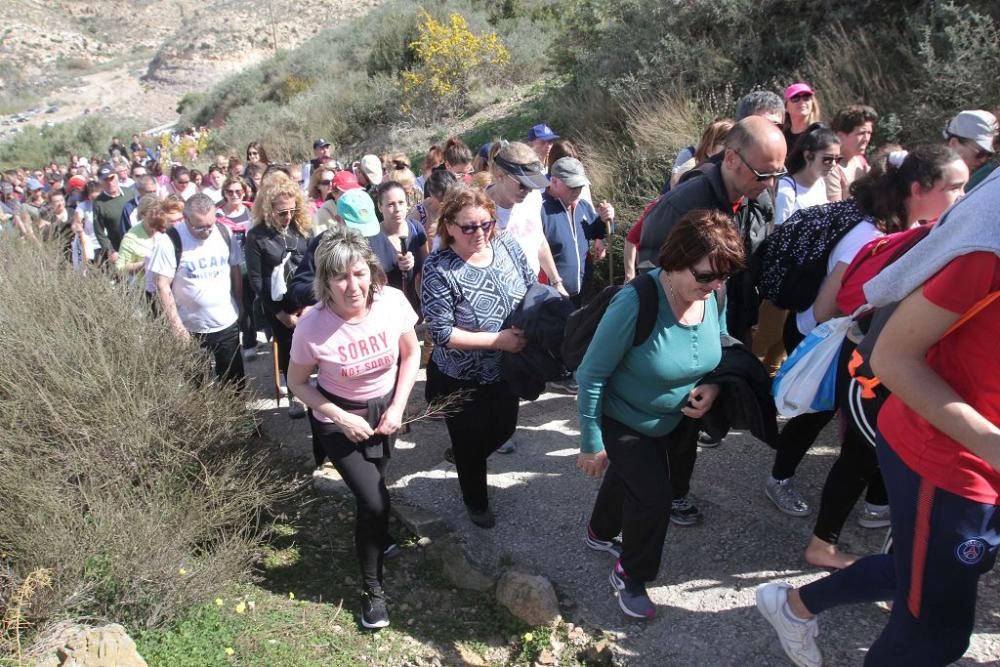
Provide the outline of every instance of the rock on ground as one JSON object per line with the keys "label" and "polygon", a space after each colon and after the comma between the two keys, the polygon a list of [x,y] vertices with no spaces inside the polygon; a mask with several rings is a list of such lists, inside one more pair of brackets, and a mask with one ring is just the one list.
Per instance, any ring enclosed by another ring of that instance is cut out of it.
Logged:
{"label": "rock on ground", "polygon": [[502,574],[497,584],[496,598],[503,605],[516,617],[531,625],[546,625],[560,618],[558,602],[555,591],[549,580],[542,576],[525,573],[514,570],[509,570]]}

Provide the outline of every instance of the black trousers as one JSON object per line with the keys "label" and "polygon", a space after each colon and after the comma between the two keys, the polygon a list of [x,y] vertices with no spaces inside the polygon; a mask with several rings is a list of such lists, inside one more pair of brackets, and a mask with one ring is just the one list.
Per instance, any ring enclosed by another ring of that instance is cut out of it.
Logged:
{"label": "black trousers", "polygon": [[599,539],[610,540],[621,532],[623,549],[621,564],[626,574],[637,581],[648,582],[657,576],[669,521],[672,500],[677,494],[672,488],[671,461],[668,453],[675,448],[696,447],[698,431],[696,421],[684,418],[671,433],[656,438],[643,435],[610,417],[601,416],[602,435],[610,464],[606,471],[596,499],[590,520],[590,528]]}
{"label": "black trousers", "polygon": [[194,334],[201,347],[213,355],[216,375],[220,381],[236,383],[242,388],[245,382],[245,374],[243,360],[239,348],[239,323],[235,321],[232,325],[220,331],[206,334]]}
{"label": "black trousers", "polygon": [[[816,536],[835,544],[846,517],[864,488],[868,487],[867,501],[880,506],[887,504],[886,491],[877,467],[874,450],[857,435],[853,429],[842,429],[841,453],[829,475],[824,490]],[[829,411],[803,414],[790,419],[781,432],[771,474],[775,479],[782,480],[792,477],[810,447],[836,413]],[[838,358],[837,396],[838,404],[843,404],[849,376],[847,368],[854,346],[846,340]],[[790,354],[804,337],[796,328],[794,315],[790,314],[786,321],[784,336],[786,351]],[[823,503],[833,513],[823,517]],[[858,490],[859,479],[865,481]],[[838,521],[836,517],[842,514],[843,518]]]}
{"label": "black trousers", "polygon": [[242,339],[242,347],[247,348],[254,348],[258,345],[256,337],[257,333],[253,313],[253,306],[255,295],[247,275],[242,276],[242,309],[239,322]]}
{"label": "black trousers", "polygon": [[428,382],[428,400],[466,389],[471,390],[471,396],[456,413],[445,418],[451,442],[452,450],[464,503],[472,510],[481,511],[489,506],[487,490],[487,459],[496,449],[510,438],[516,429],[519,400],[506,383],[480,384],[473,381],[456,379],[442,373],[432,360],[427,366]]}
{"label": "black trousers", "polygon": [[309,416],[314,441],[321,447],[353,494],[356,502],[355,547],[364,587],[382,586],[384,550],[392,541],[388,534],[388,526],[390,515],[390,498],[385,482],[385,473],[389,462],[389,458],[366,459],[356,444],[350,441],[335,425],[317,421],[310,410]]}

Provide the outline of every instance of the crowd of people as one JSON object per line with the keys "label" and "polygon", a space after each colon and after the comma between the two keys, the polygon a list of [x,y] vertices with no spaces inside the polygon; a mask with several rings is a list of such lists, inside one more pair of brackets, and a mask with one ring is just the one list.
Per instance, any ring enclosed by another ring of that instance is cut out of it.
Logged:
{"label": "crowd of people", "polygon": [[[486,483],[489,456],[514,452],[520,400],[534,398],[545,384],[576,395],[580,429],[579,469],[602,480],[583,537],[587,546],[615,557],[608,577],[618,604],[628,617],[651,620],[657,611],[645,587],[658,576],[668,526],[693,526],[705,520],[690,490],[699,448],[718,446],[728,427],[744,427],[776,449],[761,491],[788,517],[808,517],[814,510],[794,485],[796,469],[827,424],[840,414],[840,452],[827,475],[805,561],[834,573],[798,589],[776,581],[758,588],[757,605],[795,665],[820,666],[816,616],[832,606],[870,600],[892,601],[888,624],[864,660],[866,665],[944,665],[963,655],[972,634],[978,578],[993,566],[1000,542],[1000,394],[994,341],[1000,339],[1000,177],[996,171],[997,119],[987,110],[962,110],[948,121],[941,141],[911,146],[870,145],[879,114],[863,103],[837,110],[827,125],[813,87],[798,81],[779,94],[760,90],[741,97],[732,118],[714,118],[695,143],[680,151],[661,191],[627,230],[623,255],[626,284],[595,295],[593,270],[616,231],[615,206],[593,197],[584,161],[573,144],[542,122],[518,140],[495,139],[473,151],[456,136],[431,148],[416,169],[404,153],[368,154],[348,166],[333,158],[330,142],[316,139],[311,160],[298,164],[273,162],[261,142],[249,143],[243,156],[218,156],[202,171],[156,159],[136,136],[129,148],[114,140],[107,157],[5,172],[0,190],[0,217],[6,237],[51,238],[77,270],[105,271],[145,292],[150,312],[212,354],[218,380],[240,385],[263,340],[272,340],[289,418],[309,417],[317,465],[331,462],[357,499],[355,545],[363,580],[361,624],[371,629],[389,625],[382,562],[397,549],[389,532],[386,470],[420,366],[426,366],[426,401],[441,405],[468,520],[486,531],[497,524]],[[797,413],[778,430],[770,380],[821,325],[847,316],[854,320],[827,372],[836,386],[831,404]],[[865,528],[892,528],[885,550],[864,556],[838,548],[839,533],[863,494],[858,521]],[[575,313],[591,313],[595,329],[573,374],[560,357],[559,344]],[[772,289],[775,267],[790,265],[817,275]],[[871,363],[872,379],[857,374],[862,357]]]}

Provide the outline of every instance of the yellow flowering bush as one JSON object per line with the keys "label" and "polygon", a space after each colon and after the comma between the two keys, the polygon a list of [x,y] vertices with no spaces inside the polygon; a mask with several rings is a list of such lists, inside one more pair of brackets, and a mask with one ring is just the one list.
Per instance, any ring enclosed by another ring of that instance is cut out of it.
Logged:
{"label": "yellow flowering bush", "polygon": [[422,9],[418,39],[410,44],[418,61],[415,67],[400,73],[403,97],[402,112],[431,120],[447,114],[459,114],[468,108],[470,92],[475,81],[495,75],[510,59],[510,54],[494,32],[478,34],[471,32],[462,14],[452,13],[446,23],[442,23]]}

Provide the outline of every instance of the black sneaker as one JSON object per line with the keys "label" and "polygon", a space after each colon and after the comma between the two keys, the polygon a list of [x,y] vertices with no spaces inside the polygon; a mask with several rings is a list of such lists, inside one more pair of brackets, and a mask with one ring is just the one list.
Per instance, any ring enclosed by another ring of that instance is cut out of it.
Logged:
{"label": "black sneaker", "polygon": [[393,542],[384,548],[383,557],[386,559],[392,558],[399,555],[401,552],[399,545],[395,542]]}
{"label": "black sneaker", "polygon": [[365,590],[361,597],[362,615],[361,622],[364,627],[370,629],[379,629],[389,626],[389,619],[383,590],[379,586]]}
{"label": "black sneaker", "polygon": [[593,532],[588,524],[587,533],[585,540],[586,545],[593,550],[607,552],[613,555],[616,559],[621,557],[622,551],[622,546],[620,541],[616,539],[607,540],[603,540],[597,537]]}
{"label": "black sneaker", "polygon": [[680,526],[689,527],[701,523],[702,519],[702,515],[700,511],[691,501],[687,495],[672,501],[672,506],[670,514],[670,521]]}
{"label": "black sneaker", "polygon": [[487,507],[482,510],[475,510],[467,506],[467,512],[470,519],[474,524],[481,528],[490,529],[494,527],[496,523],[495,516],[491,508]]}
{"label": "black sneaker", "polygon": [[713,436],[701,430],[698,437],[698,446],[705,448],[713,448],[718,446],[722,443],[722,438]]}

